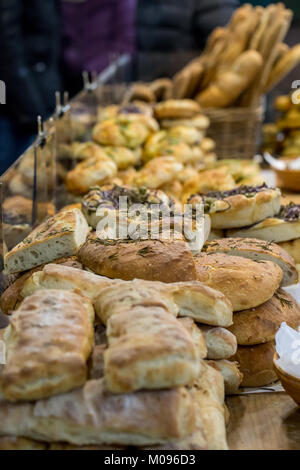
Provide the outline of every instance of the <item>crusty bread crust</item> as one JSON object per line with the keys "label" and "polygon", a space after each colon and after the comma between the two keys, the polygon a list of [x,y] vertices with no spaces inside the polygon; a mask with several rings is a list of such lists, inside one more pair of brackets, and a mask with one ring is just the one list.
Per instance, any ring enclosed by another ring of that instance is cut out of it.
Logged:
{"label": "crusty bread crust", "polygon": [[300,237],[297,239],[279,243],[279,246],[289,254],[293,259],[296,264],[299,264],[300,262]]}
{"label": "crusty bread crust", "polygon": [[245,310],[240,312],[236,312],[234,316],[234,324],[228,328],[236,337],[239,345],[254,345],[273,341],[278,330],[282,322],[286,322],[291,328],[298,328],[300,325],[300,306],[292,296],[280,289],[275,294],[270,300],[255,308]]}
{"label": "crusty bread crust", "polygon": [[237,352],[230,360],[238,362],[240,365],[240,370],[243,375],[242,386],[247,387],[260,387],[268,385],[277,380],[277,376],[273,366],[273,358],[275,350],[275,346],[274,342],[265,343],[253,346],[239,346]]}
{"label": "crusty bread crust", "polygon": [[286,251],[276,244],[257,239],[249,238],[222,238],[206,244],[202,249],[207,253],[222,253],[233,256],[240,256],[260,262],[266,260],[276,263],[283,270],[282,286],[285,286],[297,283],[298,279],[298,273],[293,259]]}
{"label": "crusty bread crust", "polygon": [[199,104],[192,100],[188,99],[178,100],[171,99],[160,103],[156,104],[154,110],[155,116],[159,119],[167,119],[174,118],[176,119],[193,117],[201,111]]}
{"label": "crusty bread crust", "polygon": [[227,329],[220,327],[215,327],[200,325],[198,325],[205,337],[207,348],[207,359],[214,360],[227,359],[236,353],[237,349],[237,341],[235,336]]}
{"label": "crusty bread crust", "polygon": [[270,299],[278,288],[282,279],[282,271],[274,262],[267,261],[260,263],[240,257],[227,255],[222,253],[211,253],[213,254],[200,253],[195,259],[198,280],[211,287],[223,293],[231,302],[234,311],[237,311],[255,307]]}
{"label": "crusty bread crust", "polygon": [[78,255],[81,262],[89,269],[98,274],[112,278],[117,278],[127,280],[131,280],[136,278],[166,282],[189,281],[196,280],[196,271],[193,256],[187,243],[180,240],[166,240],[162,241],[158,240],[131,241],[127,243],[122,240],[116,242],[112,244],[104,244],[95,237],[97,236],[91,236],[81,248]]}
{"label": "crusty bread crust", "polygon": [[237,393],[242,382],[243,374],[240,372],[238,363],[234,362],[224,359],[218,360],[212,360],[206,361],[209,365],[220,371],[224,380],[225,392],[226,395],[229,395]]}
{"label": "crusty bread crust", "polygon": [[266,218],[260,222],[252,226],[236,230],[229,230],[226,232],[226,236],[231,237],[246,237],[255,238],[277,243],[292,240],[300,237],[300,221],[288,222],[278,218],[269,216],[271,217]]}

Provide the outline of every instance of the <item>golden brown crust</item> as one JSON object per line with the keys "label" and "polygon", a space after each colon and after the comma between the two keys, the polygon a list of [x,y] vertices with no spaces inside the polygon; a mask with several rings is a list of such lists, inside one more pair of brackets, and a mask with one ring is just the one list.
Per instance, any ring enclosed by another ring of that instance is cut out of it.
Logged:
{"label": "golden brown crust", "polygon": [[282,242],[278,244],[281,248],[287,252],[293,259],[296,264],[299,264],[300,262],[300,238],[297,239],[285,242]]}
{"label": "golden brown crust", "polygon": [[220,327],[213,327],[209,326],[199,325],[199,327],[203,333],[205,337],[208,352],[207,357],[208,359],[213,360],[227,359],[236,353],[237,347],[237,341],[235,336],[227,329]]}
{"label": "golden brown crust", "polygon": [[[15,310],[20,303],[23,299],[21,292],[26,281],[28,279],[32,276],[33,273],[40,271],[42,271],[46,264],[44,264],[30,270],[26,272],[16,279],[14,283],[9,286],[2,294],[0,300],[0,306],[2,311],[6,314],[10,314],[14,310]],[[53,261],[53,263],[62,265],[78,269],[83,269],[82,265],[75,256],[70,257],[62,258]]]}
{"label": "golden brown crust", "polygon": [[163,241],[157,240],[131,241],[125,244],[122,240],[111,245],[107,245],[97,241],[95,234],[88,239],[79,252],[79,260],[89,269],[98,274],[112,278],[117,278],[127,280],[131,280],[137,278],[148,280],[167,282],[188,281],[196,279],[196,271],[193,256],[187,243],[180,240],[167,240]]}
{"label": "golden brown crust", "polygon": [[243,380],[241,385],[245,387],[260,387],[268,385],[277,380],[277,376],[273,366],[273,358],[275,350],[275,346],[274,342],[265,343],[253,346],[239,346],[237,353],[229,360],[238,362],[240,365],[240,370],[243,375]]}
{"label": "golden brown crust", "polygon": [[200,253],[195,258],[197,273],[197,278],[206,285],[222,292],[231,302],[233,307],[233,311],[237,311],[255,307],[270,299],[278,288],[282,278],[282,270],[275,264],[269,261],[258,263],[249,259],[235,256],[229,256],[221,253],[211,254]]}
{"label": "golden brown crust", "polygon": [[194,101],[189,99],[177,100],[168,100],[161,103],[156,104],[154,111],[156,116],[158,119],[175,118],[186,118],[193,117],[201,111],[199,104]]}
{"label": "golden brown crust", "polygon": [[272,298],[258,307],[234,313],[234,324],[228,328],[236,337],[239,345],[254,345],[273,341],[278,330],[282,322],[286,322],[291,327],[297,329],[300,324],[300,306],[292,296],[280,289],[275,294]]}
{"label": "golden brown crust", "polygon": [[253,238],[223,238],[206,243],[202,250],[208,253],[222,253],[233,256],[240,256],[251,259],[258,262],[266,260],[276,263],[283,271],[283,276],[282,285],[284,286],[297,283],[298,275],[296,267],[293,258],[282,248],[276,244]]}
{"label": "golden brown crust", "polygon": [[84,384],[87,376],[87,367],[86,362],[91,352],[94,333],[93,327],[94,311],[91,303],[88,299],[71,292],[65,292],[57,290],[41,290],[26,298],[20,307],[12,316],[11,322],[4,335],[7,351],[7,361],[4,366],[1,378],[2,393],[9,400],[33,400],[68,391]]}

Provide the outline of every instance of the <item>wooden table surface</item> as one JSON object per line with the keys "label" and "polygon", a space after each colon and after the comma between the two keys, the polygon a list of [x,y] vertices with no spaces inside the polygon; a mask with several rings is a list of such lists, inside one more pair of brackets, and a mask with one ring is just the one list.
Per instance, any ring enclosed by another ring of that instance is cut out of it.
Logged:
{"label": "wooden table surface", "polygon": [[286,393],[264,393],[258,394],[228,397],[226,401],[230,412],[230,423],[228,429],[228,442],[230,449],[235,450],[300,450],[300,409]]}

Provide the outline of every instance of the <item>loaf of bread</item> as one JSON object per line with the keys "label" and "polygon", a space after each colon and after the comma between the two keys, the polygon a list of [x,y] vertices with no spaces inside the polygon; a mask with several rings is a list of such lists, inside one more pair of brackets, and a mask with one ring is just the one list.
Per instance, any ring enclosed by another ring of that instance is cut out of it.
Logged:
{"label": "loaf of bread", "polygon": [[237,393],[243,379],[243,374],[240,372],[238,362],[233,362],[225,359],[215,360],[216,361],[211,360],[207,361],[209,365],[220,371],[224,380],[225,392],[226,395],[231,395]]}
{"label": "loaf of bread", "polygon": [[297,239],[279,243],[278,245],[290,255],[293,259],[296,264],[300,264],[300,237]]}
{"label": "loaf of bread", "polygon": [[91,303],[88,299],[74,293],[55,290],[41,290],[31,296],[27,297],[17,311],[13,313],[10,324],[5,332],[4,339],[6,345],[7,357],[1,376],[1,390],[7,399],[12,401],[23,400],[34,400],[69,391],[84,384],[87,378],[87,361],[92,349],[94,333],[93,327],[94,311]]}
{"label": "loaf of bread", "polygon": [[81,211],[77,209],[61,212],[50,218],[37,227],[20,243],[5,255],[4,259],[5,271],[6,274],[21,272],[35,267],[44,263],[50,262],[58,258],[75,255],[81,245],[85,242],[89,229],[88,225]]}
{"label": "loaf of bread", "polygon": [[265,260],[274,262],[282,269],[283,275],[281,285],[284,286],[297,283],[298,279],[298,273],[293,258],[284,250],[274,243],[252,238],[224,238],[206,243],[204,250],[207,254],[214,253],[223,253],[232,256],[240,256],[246,258],[251,259],[260,263]]}
{"label": "loaf of bread", "polygon": [[198,325],[203,334],[204,334],[207,348],[207,358],[212,360],[227,359],[235,354],[237,349],[237,340],[234,334],[224,328],[220,327],[214,327],[202,325]]}

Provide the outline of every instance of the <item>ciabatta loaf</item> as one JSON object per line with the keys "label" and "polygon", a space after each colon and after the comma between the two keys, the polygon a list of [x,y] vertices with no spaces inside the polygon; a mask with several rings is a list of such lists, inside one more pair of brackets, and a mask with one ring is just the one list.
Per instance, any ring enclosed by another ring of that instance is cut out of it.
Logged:
{"label": "ciabatta loaf", "polygon": [[20,243],[4,256],[5,274],[21,272],[35,267],[44,263],[50,262],[58,258],[76,254],[81,245],[85,242],[89,229],[88,225],[81,211],[77,209],[72,209],[55,215],[37,227]]}

